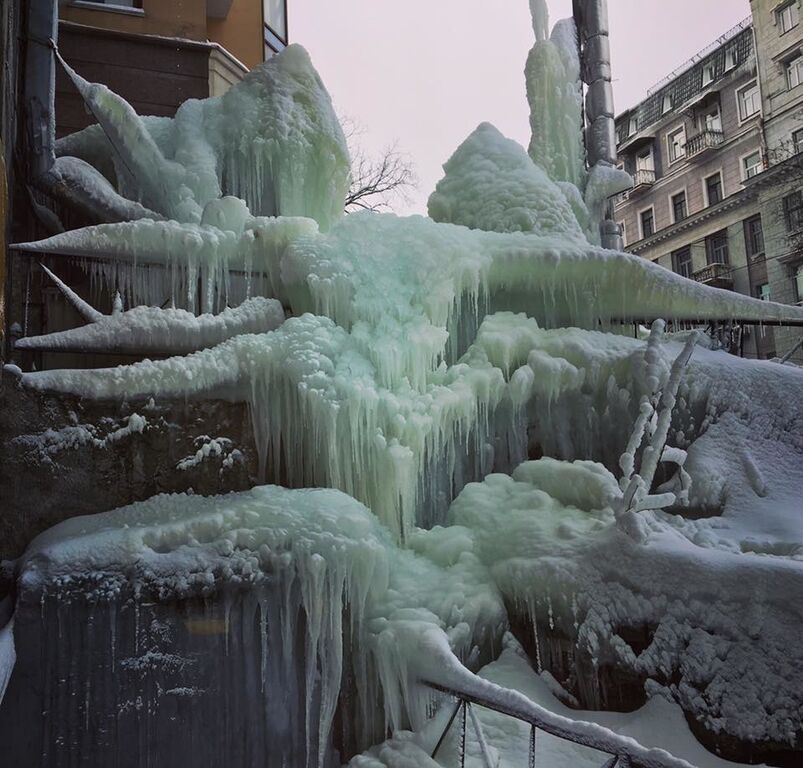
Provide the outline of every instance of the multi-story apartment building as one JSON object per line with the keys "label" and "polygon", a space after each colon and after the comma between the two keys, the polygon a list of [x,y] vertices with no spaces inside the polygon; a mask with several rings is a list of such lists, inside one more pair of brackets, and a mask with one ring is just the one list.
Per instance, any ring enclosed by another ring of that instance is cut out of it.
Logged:
{"label": "multi-story apartment building", "polygon": [[[761,190],[778,185],[755,183],[772,164],[768,142],[764,53],[769,29],[758,35],[748,17],[649,91],[645,100],[616,118],[619,164],[634,177],[634,187],[614,200],[614,217],[619,224],[626,249],[692,279],[753,296],[784,301],[794,298],[772,290],[776,242],[767,237],[768,215],[764,198],[771,194]],[[785,351],[776,339],[783,339],[787,347],[796,330],[748,326],[742,329],[741,347],[745,356],[772,357]],[[792,102],[803,107],[803,87],[797,92],[793,73],[775,108],[789,114]],[[784,7],[778,6],[765,13],[775,20]],[[754,0],[754,14],[759,6],[771,6],[764,0]],[[789,31],[800,29],[793,14]],[[800,0],[786,4],[797,7]]]}
{"label": "multi-story apartment building", "polygon": [[[762,108],[762,124],[765,146],[765,170],[750,179],[747,185],[758,192],[765,247],[766,282],[761,288],[772,300],[788,303],[803,303],[803,23],[803,3],[799,0],[751,0]],[[775,347],[779,355],[790,354],[794,362],[803,363],[803,351],[797,345],[803,336],[803,328],[774,328]]]}

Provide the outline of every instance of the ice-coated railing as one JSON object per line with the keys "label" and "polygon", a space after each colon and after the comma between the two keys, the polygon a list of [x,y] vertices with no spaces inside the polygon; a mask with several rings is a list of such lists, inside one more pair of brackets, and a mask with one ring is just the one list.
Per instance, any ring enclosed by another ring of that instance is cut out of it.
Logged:
{"label": "ice-coated railing", "polygon": [[457,703],[431,755],[435,758],[455,720],[459,715],[460,745],[458,756],[460,768],[465,767],[467,722],[470,718],[480,747],[484,768],[495,768],[491,760],[481,725],[470,706],[476,705],[531,724],[527,767],[535,768],[536,760],[537,734],[539,730],[560,739],[597,750],[612,755],[600,768],[694,768],[691,764],[663,750],[645,748],[632,739],[622,736],[595,723],[571,720],[565,717],[553,714],[529,701],[517,692],[493,686],[495,693],[503,695],[486,696],[480,691],[459,690],[433,682],[424,681],[428,687],[457,699]]}

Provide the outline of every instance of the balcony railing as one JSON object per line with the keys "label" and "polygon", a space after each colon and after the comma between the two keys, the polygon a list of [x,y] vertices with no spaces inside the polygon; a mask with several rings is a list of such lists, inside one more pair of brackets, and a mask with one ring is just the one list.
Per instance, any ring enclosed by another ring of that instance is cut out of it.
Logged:
{"label": "balcony railing", "polygon": [[643,188],[652,186],[656,180],[656,174],[654,170],[648,169],[638,169],[633,174],[634,185],[631,191],[634,192]]}
{"label": "balcony railing", "polygon": [[724,136],[721,130],[706,129],[693,136],[689,137],[685,145],[685,151],[687,159],[694,157],[717,147],[722,144],[724,140]]}
{"label": "balcony railing", "polygon": [[694,272],[692,276],[694,280],[717,287],[732,287],[733,283],[732,268],[727,264],[715,262],[708,265],[704,268]]}

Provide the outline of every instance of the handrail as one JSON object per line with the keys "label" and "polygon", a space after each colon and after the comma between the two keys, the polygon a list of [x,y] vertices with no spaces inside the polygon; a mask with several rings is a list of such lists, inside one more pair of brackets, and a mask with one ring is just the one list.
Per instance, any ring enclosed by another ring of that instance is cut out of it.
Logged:
{"label": "handrail", "polygon": [[612,756],[603,768],[638,766],[642,768],[694,768],[691,764],[660,749],[647,749],[631,738],[622,736],[598,724],[587,721],[575,720],[554,714],[532,702],[519,692],[504,688],[476,678],[484,686],[505,694],[505,702],[484,694],[480,691],[457,690],[431,681],[422,681],[425,686],[458,699],[458,704],[447,724],[432,754],[437,753],[458,713],[462,712],[461,722],[462,738],[465,738],[466,708],[472,704],[503,714],[531,725],[531,763],[534,756],[535,732],[539,730],[566,741],[592,748]]}
{"label": "handrail", "polygon": [[724,142],[724,134],[722,130],[706,128],[688,138],[684,146],[686,157],[689,158],[694,156],[707,149],[715,148]]}

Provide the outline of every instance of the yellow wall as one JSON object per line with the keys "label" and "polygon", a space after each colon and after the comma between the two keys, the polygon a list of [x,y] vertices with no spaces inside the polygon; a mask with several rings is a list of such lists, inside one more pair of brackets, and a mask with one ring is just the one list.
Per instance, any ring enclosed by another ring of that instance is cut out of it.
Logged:
{"label": "yellow wall", "polygon": [[[179,37],[203,42],[207,39],[206,12],[206,0],[143,0],[143,14],[136,15],[117,12],[98,6],[97,10],[84,7],[61,6],[59,14],[62,19],[90,26],[124,32]],[[245,2],[259,3],[259,0],[245,0]]]}
{"label": "yellow wall", "polygon": [[227,18],[223,20],[208,19],[208,31],[209,39],[220,44],[250,69],[262,62],[264,57],[263,38],[262,0],[233,0]]}

